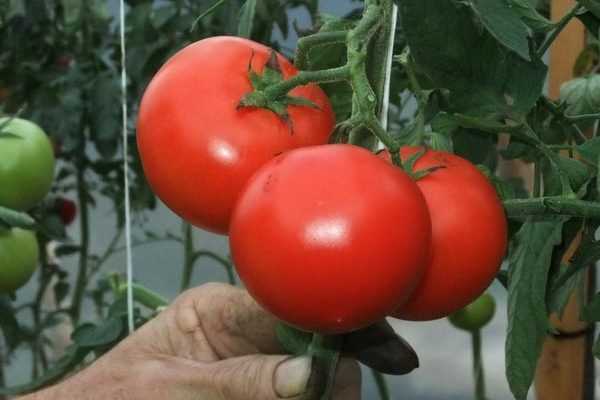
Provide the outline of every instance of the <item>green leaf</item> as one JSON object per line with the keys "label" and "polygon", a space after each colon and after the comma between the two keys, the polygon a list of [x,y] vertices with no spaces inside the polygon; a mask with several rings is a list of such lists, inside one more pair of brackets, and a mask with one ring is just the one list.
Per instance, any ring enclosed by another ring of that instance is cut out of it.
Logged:
{"label": "green leaf", "polygon": [[110,344],[116,341],[124,331],[125,327],[121,318],[110,318],[101,322],[101,325],[86,324],[74,331],[72,337],[73,341],[81,348],[93,348]]}
{"label": "green leaf", "polygon": [[578,0],[579,3],[583,5],[592,13],[597,17],[600,18],[600,0]]}
{"label": "green leaf", "polygon": [[592,171],[581,162],[571,158],[556,155],[556,159],[559,170],[545,158],[541,160],[542,173],[544,182],[544,194],[548,196],[557,195],[561,195],[563,190],[560,175],[561,172],[567,176],[572,189],[577,192],[587,184],[592,177]]}
{"label": "green leaf", "polygon": [[160,7],[153,10],[152,17],[152,24],[156,29],[160,29],[174,17],[177,15],[177,9],[175,4],[167,4],[164,6]]}
{"label": "green leaf", "polygon": [[494,186],[501,200],[507,200],[519,198],[528,198],[528,193],[523,182],[522,178],[510,178],[508,179],[502,178],[492,173],[489,168],[483,165],[479,165],[477,166],[491,182]]}
{"label": "green leaf", "polygon": [[454,152],[452,138],[448,135],[436,132],[430,132],[429,135],[430,143],[430,147],[435,150],[449,152],[451,153]]}
{"label": "green leaf", "polygon": [[563,84],[560,89],[560,100],[567,104],[566,114],[571,116],[596,113],[600,110],[600,75],[594,74],[589,76],[574,79]]}
{"label": "green leaf", "polygon": [[495,170],[497,163],[498,154],[496,145],[497,141],[496,135],[491,135],[472,129],[463,129],[461,128],[453,134],[453,144],[455,153],[460,156],[467,159],[475,164],[483,164],[491,170]]}
{"label": "green leaf", "polygon": [[591,11],[587,11],[579,14],[577,16],[587,29],[594,37],[599,38],[600,36],[600,17],[596,16]]}
{"label": "green leaf", "polygon": [[108,74],[99,75],[94,83],[89,106],[92,108],[89,113],[91,120],[91,135],[97,149],[104,158],[109,158],[114,155],[120,143],[121,125],[121,116],[120,81],[116,75]]}
{"label": "green leaf", "polygon": [[525,23],[528,27],[537,32],[546,32],[553,28],[554,24],[549,20],[543,16],[539,13],[531,2],[527,0],[509,0],[510,4],[513,8],[515,12],[519,14],[521,18]]}
{"label": "green leaf", "polygon": [[582,315],[583,319],[588,322],[600,322],[600,293],[597,293],[587,305],[583,308]]}
{"label": "green leaf", "polygon": [[[569,278],[561,285],[552,291],[548,303],[548,307],[549,313],[556,313],[561,318],[568,303],[571,297],[577,288],[579,288],[584,281],[585,275],[585,270],[581,269],[574,274],[570,274]],[[555,283],[559,277],[568,272],[568,268],[571,268],[571,266],[563,264],[559,273],[554,275],[555,278],[550,287],[554,287]]]}
{"label": "green leaf", "polygon": [[420,71],[426,74],[438,88],[446,88],[450,90],[450,101],[452,111],[473,115],[489,115],[502,117],[516,114],[521,117],[527,114],[541,95],[546,76],[547,68],[540,60],[527,61],[501,44],[474,20],[473,9],[462,2],[431,0],[405,0],[400,3],[400,18],[411,53]]}
{"label": "green leaf", "polygon": [[470,3],[482,23],[488,31],[494,37],[507,48],[515,52],[521,57],[526,60],[530,60],[528,39],[529,33],[527,27],[518,14],[512,5],[504,1],[492,0],[471,0]]}
{"label": "green leaf", "polygon": [[66,228],[59,215],[55,214],[45,214],[42,219],[37,225],[37,229],[45,235],[50,238],[57,239],[65,239],[67,235],[66,232]]}
{"label": "green leaf", "polygon": [[596,164],[600,158],[600,137],[596,137],[589,140],[577,146],[577,150],[581,157],[587,161],[592,164]]}
{"label": "green leaf", "polygon": [[61,0],[63,10],[65,26],[70,27],[75,26],[79,21],[81,17],[81,14],[83,2],[82,0]]}
{"label": "green leaf", "polygon": [[256,11],[256,0],[247,0],[241,8],[240,15],[240,19],[238,31],[238,35],[242,37],[251,38],[254,22]]}
{"label": "green leaf", "polygon": [[55,284],[53,289],[57,304],[61,304],[61,302],[65,299],[69,292],[70,286],[70,284],[64,280],[60,280]]}
{"label": "green leaf", "polygon": [[0,206],[0,225],[3,225],[7,227],[16,227],[26,229],[31,229],[35,227],[36,223],[34,219],[28,215],[28,214],[16,211]]}
{"label": "green leaf", "polygon": [[546,300],[546,291],[548,275],[554,247],[561,242],[563,225],[569,219],[565,217],[560,217],[544,220],[531,218],[526,221],[516,235],[510,249],[509,262],[508,319],[506,346],[506,375],[512,392],[517,400],[522,400],[526,398],[534,376],[537,363],[545,336],[549,326],[547,317]]}

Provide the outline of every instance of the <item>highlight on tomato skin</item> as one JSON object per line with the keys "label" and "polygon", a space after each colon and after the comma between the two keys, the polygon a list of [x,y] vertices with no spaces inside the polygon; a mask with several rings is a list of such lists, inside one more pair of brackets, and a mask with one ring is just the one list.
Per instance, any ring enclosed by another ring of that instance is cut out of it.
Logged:
{"label": "highlight on tomato skin", "polygon": [[251,178],[236,204],[230,231],[230,247],[236,268],[247,289],[260,304],[280,319],[300,329],[327,334],[342,333],[362,328],[382,319],[403,304],[419,283],[430,257],[431,223],[423,195],[408,175],[365,149],[350,145],[325,145],[298,149],[282,154],[265,165]]}
{"label": "highlight on tomato skin", "polygon": [[[470,162],[454,154],[427,149],[414,165],[415,172],[435,167],[440,167],[416,182],[425,197],[431,217],[432,225],[432,258],[421,283],[408,302],[391,315],[401,319],[420,321],[439,319],[459,310],[473,301],[487,289],[499,271],[507,246],[507,223],[503,207],[495,189],[485,176]],[[416,153],[426,149],[414,147],[403,147],[401,151],[401,157],[404,161]],[[384,152],[379,156],[389,160],[389,155]]]}
{"label": "highlight on tomato skin", "polygon": [[[137,123],[137,141],[144,172],[153,191],[175,213],[196,226],[215,233],[227,234],[235,200],[246,182],[257,169],[277,155],[294,148],[327,143],[334,127],[335,117],[327,96],[317,85],[311,84],[294,88],[289,94],[309,100],[317,106],[289,106],[287,120],[269,110],[256,107],[239,107],[241,99],[253,90],[249,75],[249,64],[255,73],[261,74],[274,51],[263,45],[243,38],[222,36],[203,39],[184,48],[167,61],[152,79],[143,96]],[[284,79],[288,79],[298,73],[293,64],[277,53],[277,60]]]}

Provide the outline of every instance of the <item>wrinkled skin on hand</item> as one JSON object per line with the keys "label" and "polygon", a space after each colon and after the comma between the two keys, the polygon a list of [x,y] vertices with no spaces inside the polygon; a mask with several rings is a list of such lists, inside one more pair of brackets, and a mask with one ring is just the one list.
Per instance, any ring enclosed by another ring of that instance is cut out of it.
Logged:
{"label": "wrinkled skin on hand", "polygon": [[[261,309],[244,290],[221,284],[209,284],[188,291],[179,296],[173,304],[89,367],[59,385],[26,397],[21,400],[153,400],[164,399],[177,400],[318,399],[312,383],[310,358],[285,356],[275,337],[276,320]],[[340,364],[336,378],[335,399],[353,400],[360,399],[360,369],[355,361],[344,359]]]}

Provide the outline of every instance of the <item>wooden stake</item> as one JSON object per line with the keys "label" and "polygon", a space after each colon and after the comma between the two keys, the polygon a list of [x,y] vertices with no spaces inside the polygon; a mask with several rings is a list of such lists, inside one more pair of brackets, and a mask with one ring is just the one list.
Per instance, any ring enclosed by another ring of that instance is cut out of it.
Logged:
{"label": "wooden stake", "polygon": [[[553,325],[562,332],[570,334],[561,339],[550,337],[546,339],[536,373],[535,388],[538,400],[593,400],[593,362],[590,362],[590,334],[586,332],[587,325],[579,320],[579,302],[576,296],[572,296],[561,321],[555,315],[552,319]],[[578,56],[585,46],[585,29],[579,21],[573,20],[561,34],[551,48],[550,59],[550,72],[549,95],[554,98],[558,98],[561,84],[573,78],[573,66]],[[577,3],[573,0],[552,0],[552,19],[556,21],[564,15]],[[580,236],[571,245],[565,256],[566,261],[580,245]]]}

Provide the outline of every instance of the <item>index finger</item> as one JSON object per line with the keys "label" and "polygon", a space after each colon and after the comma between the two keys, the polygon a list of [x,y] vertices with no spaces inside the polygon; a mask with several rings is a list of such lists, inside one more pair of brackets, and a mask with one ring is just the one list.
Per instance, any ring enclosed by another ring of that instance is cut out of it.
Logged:
{"label": "index finger", "polygon": [[279,354],[284,352],[276,337],[276,327],[278,320],[259,305],[245,290],[228,285],[211,283],[188,291],[178,301],[178,313],[185,318],[191,318],[192,311],[196,319],[196,323],[203,331],[208,342],[220,359],[260,353],[267,354]]}

